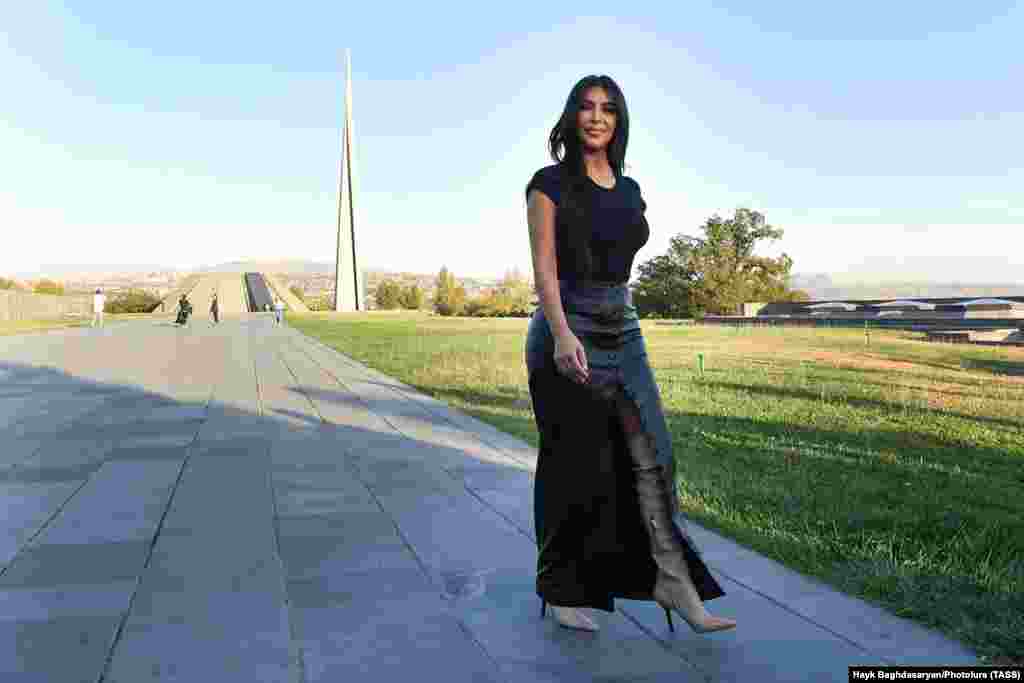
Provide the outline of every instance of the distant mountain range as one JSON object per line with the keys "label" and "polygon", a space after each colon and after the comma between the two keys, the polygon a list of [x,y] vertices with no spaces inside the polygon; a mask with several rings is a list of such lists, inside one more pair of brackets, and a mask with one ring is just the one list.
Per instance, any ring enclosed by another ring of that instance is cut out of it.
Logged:
{"label": "distant mountain range", "polygon": [[158,264],[49,264],[41,266],[38,271],[13,273],[14,277],[27,279],[50,278],[65,278],[70,276],[106,274],[113,275],[126,275],[156,272],[179,272],[181,269]]}
{"label": "distant mountain range", "polygon": [[281,260],[237,261],[206,267],[198,268],[193,272],[262,272],[292,274],[299,275],[332,274],[335,270],[335,264],[331,262],[318,262],[295,259]]}
{"label": "distant mountain range", "polygon": [[[971,283],[951,280],[947,282],[897,281],[853,281],[849,275],[835,276],[825,273],[798,273],[791,276],[791,287],[805,291],[815,300],[832,299],[874,299],[912,297],[957,297],[1024,296],[1024,283]],[[243,272],[252,271],[295,275],[300,276],[333,275],[335,266],[333,262],[319,262],[300,259],[261,260],[231,262],[191,269],[183,269],[157,264],[57,264],[45,266],[35,273],[12,273],[13,278],[36,279],[42,277],[60,279],[82,275],[123,275],[168,272],[186,273],[195,272]],[[377,276],[389,277],[398,273],[385,268],[367,267],[367,271]],[[437,273],[403,273],[406,277],[433,278]],[[460,280],[479,279],[459,277]]]}
{"label": "distant mountain range", "polygon": [[822,273],[815,274],[793,274],[790,279],[791,288],[805,291],[814,300],[848,299],[855,300],[863,300],[914,297],[926,298],[965,297],[1015,296],[1024,296],[1024,283],[970,283],[954,281],[947,282],[893,281],[863,282],[835,281],[832,276]]}

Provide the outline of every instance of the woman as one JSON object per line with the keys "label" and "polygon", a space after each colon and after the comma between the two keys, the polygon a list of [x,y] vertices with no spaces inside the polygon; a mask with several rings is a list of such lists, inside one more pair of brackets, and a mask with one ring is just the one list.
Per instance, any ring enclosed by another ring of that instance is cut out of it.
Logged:
{"label": "woman", "polygon": [[540,304],[530,322],[525,348],[530,392],[540,439],[534,502],[538,549],[537,592],[542,600],[542,617],[549,602],[557,622],[569,628],[597,630],[597,626],[579,607],[614,611],[613,597],[656,601],[665,611],[669,628],[674,630],[670,609],[678,611],[697,633],[733,628],[737,622],[707,614],[702,601],[725,595],[676,520],[678,507],[671,442],[628,283],[635,254],[650,236],[638,183],[623,174],[629,122],[625,100],[618,86],[607,76],[586,76],[572,89],[561,117],[550,134],[549,147],[556,164],[539,170],[526,187],[533,267]]}
{"label": "woman", "polygon": [[182,294],[179,301],[179,312],[176,321],[177,324],[186,325],[188,317],[192,311],[192,305],[187,299],[187,295]]}

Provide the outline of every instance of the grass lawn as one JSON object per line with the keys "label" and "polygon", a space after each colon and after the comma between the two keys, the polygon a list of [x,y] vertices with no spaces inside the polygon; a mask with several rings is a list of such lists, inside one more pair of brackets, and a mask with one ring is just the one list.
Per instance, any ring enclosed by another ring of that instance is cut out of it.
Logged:
{"label": "grass lawn", "polygon": [[[962,641],[987,662],[1024,662],[1024,349],[932,344],[910,333],[873,331],[867,347],[863,331],[789,328],[737,329],[642,322],[674,444],[682,505],[687,516],[793,568]],[[288,315],[288,323],[346,354],[537,446],[523,353],[527,319],[440,318],[419,313],[381,315],[374,313]],[[698,373],[696,354],[704,353],[704,375]]]}
{"label": "grass lawn", "polygon": [[[92,317],[84,318],[69,317],[57,319],[0,321],[0,336],[37,332],[55,329],[83,327],[89,327]],[[104,324],[121,321],[144,319],[155,319],[153,314],[105,314],[104,319]]]}
{"label": "grass lawn", "polygon": [[76,318],[67,318],[65,319],[0,321],[0,336],[19,334],[71,327],[80,327],[84,325],[88,325],[88,321],[84,321]]}

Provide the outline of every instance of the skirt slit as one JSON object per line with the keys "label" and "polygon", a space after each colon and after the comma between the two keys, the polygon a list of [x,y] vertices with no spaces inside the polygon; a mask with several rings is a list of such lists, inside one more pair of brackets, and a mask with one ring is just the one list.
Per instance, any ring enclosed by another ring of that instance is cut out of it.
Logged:
{"label": "skirt slit", "polygon": [[[584,386],[559,373],[553,359],[554,338],[540,308],[530,321],[525,351],[531,401],[540,439],[534,483],[534,518],[538,555],[536,579],[536,593],[550,604],[614,611],[614,598],[651,600],[658,569],[651,554],[649,536],[639,504],[627,434],[644,433],[671,482],[672,509],[678,512],[672,444],[640,329],[635,320],[609,324],[584,312],[630,311],[627,288],[573,294],[563,289],[563,302],[571,328],[586,349],[591,380]],[[723,594],[684,533],[686,555],[698,592],[705,601]]]}

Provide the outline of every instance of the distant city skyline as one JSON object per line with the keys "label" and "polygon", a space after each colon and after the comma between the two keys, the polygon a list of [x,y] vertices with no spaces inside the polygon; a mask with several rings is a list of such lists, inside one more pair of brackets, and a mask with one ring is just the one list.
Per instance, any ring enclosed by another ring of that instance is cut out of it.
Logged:
{"label": "distant city skyline", "polygon": [[0,251],[0,276],[37,271],[44,263],[157,263],[180,270],[238,260],[295,259],[332,262],[335,248],[343,47],[351,46],[361,204],[357,208],[363,267],[430,274],[445,265],[458,275],[495,278],[511,267],[532,272],[523,188],[535,169],[548,164],[546,140],[573,83],[588,73],[608,73],[623,87],[630,108],[631,129],[626,172],[638,180],[647,202],[651,236],[633,266],[665,252],[673,234],[694,234],[712,213],[727,217],[740,205],[760,211],[786,235],[767,255],[785,251],[795,259],[794,271],[854,279],[1024,283],[1024,144],[1019,133],[1024,121],[1024,54],[1013,48],[1024,29],[1024,6],[995,1],[947,5],[869,2],[816,8],[805,3],[695,2],[642,17],[616,16],[612,3],[588,4],[589,17],[537,2],[459,9],[459,26],[449,23],[443,3],[404,8],[401,23],[387,6],[258,7],[185,1],[170,7],[129,7],[98,2],[12,4],[0,29],[0,67],[9,95],[0,113],[0,224],[7,239]]}

